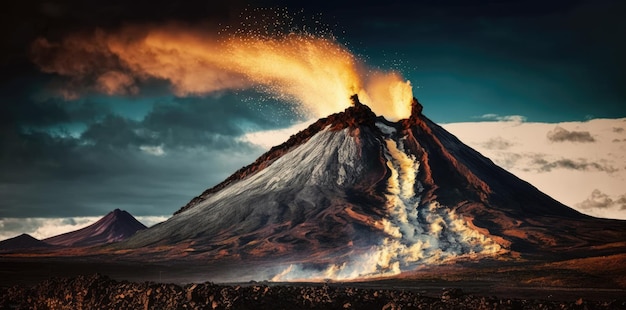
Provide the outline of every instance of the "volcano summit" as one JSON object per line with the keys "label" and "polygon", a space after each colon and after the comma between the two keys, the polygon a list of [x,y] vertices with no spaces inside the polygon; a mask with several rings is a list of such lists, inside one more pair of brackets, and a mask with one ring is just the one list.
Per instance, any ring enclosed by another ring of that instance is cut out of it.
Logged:
{"label": "volcano summit", "polygon": [[598,255],[623,253],[626,248],[626,223],[622,221],[599,219],[584,215],[563,205],[498,166],[425,117],[417,100],[413,100],[411,117],[395,122],[378,117],[354,95],[352,107],[319,120],[281,145],[274,147],[251,164],[239,170],[224,181],[193,199],[165,222],[139,232],[125,241],[111,245],[104,252],[149,254],[152,259],[162,260],[239,261],[261,262],[277,271],[272,280],[352,279],[394,275],[423,266],[458,261],[537,259],[555,260],[589,256],[590,251]]}

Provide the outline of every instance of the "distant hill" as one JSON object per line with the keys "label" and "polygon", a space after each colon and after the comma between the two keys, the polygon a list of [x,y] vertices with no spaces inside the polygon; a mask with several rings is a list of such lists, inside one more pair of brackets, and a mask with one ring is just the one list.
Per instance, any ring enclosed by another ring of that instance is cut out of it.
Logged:
{"label": "distant hill", "polygon": [[8,239],[0,241],[0,251],[6,251],[21,250],[36,249],[49,248],[53,246],[43,241],[37,239],[27,234],[21,234],[21,235]]}
{"label": "distant hill", "polygon": [[139,222],[129,213],[122,210],[116,209],[99,220],[95,223],[91,225],[81,229],[45,239],[44,240],[46,243],[59,246],[77,247],[98,245],[120,241],[126,239],[134,234],[138,231],[146,228],[146,226]]}

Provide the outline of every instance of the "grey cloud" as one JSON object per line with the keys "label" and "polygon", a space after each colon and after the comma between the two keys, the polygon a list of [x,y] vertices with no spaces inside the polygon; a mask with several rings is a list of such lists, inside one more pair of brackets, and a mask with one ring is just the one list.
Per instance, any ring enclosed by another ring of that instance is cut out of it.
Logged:
{"label": "grey cloud", "polygon": [[590,196],[586,200],[576,205],[580,208],[585,210],[596,209],[613,209],[626,210],[626,194],[620,195],[617,199],[613,199],[608,195],[604,193],[597,189],[594,189]]}
{"label": "grey cloud", "polygon": [[0,230],[5,231],[34,231],[38,227],[38,223],[32,220],[27,221],[23,220],[22,221],[12,218],[0,218]]}
{"label": "grey cloud", "polygon": [[[285,106],[279,103],[260,106],[241,102],[233,94],[223,94],[219,97],[176,99],[158,105],[142,120],[128,118],[122,113],[112,114],[105,104],[82,101],[65,102],[51,99],[39,103],[29,99],[25,93],[10,97],[5,96],[9,91],[1,90],[0,116],[0,217],[65,217],[102,215],[116,208],[125,209],[135,215],[162,215],[171,214],[199,193],[221,181],[237,169],[250,163],[265,150],[237,138],[249,131],[286,127],[297,117],[293,114],[277,118],[275,112],[284,110]],[[81,123],[85,129],[80,135],[59,135],[58,129],[73,123]],[[162,153],[149,152],[145,147],[161,147]]]}
{"label": "grey cloud", "polygon": [[135,121],[118,116],[109,114],[105,116],[103,120],[92,124],[86,131],[82,133],[81,138],[84,142],[100,146],[105,145],[110,147],[123,148],[133,145],[139,145],[152,142],[151,141],[149,134],[142,134],[140,123]]}
{"label": "grey cloud", "polygon": [[18,167],[22,172],[35,177],[1,179],[0,194],[4,199],[0,202],[0,216],[12,217],[85,216],[103,214],[116,208],[125,209],[136,215],[170,214],[207,188],[217,183],[242,166],[248,164],[261,154],[262,150],[250,146],[242,149],[230,148],[213,150],[206,148],[168,150],[163,156],[154,156],[135,149],[112,149],[86,146],[66,161],[59,161],[57,167],[52,167],[42,172],[40,168]]}
{"label": "grey cloud", "polygon": [[535,168],[540,172],[548,172],[554,169],[560,169],[581,170],[585,171],[592,170],[602,171],[611,173],[617,171],[617,169],[609,165],[604,165],[599,163],[593,162],[588,162],[584,159],[572,160],[574,159],[561,159],[554,161],[549,161],[541,157],[536,157],[532,163],[539,167]]}
{"label": "grey cloud", "polygon": [[507,149],[513,145],[513,143],[506,140],[500,137],[496,137],[489,140],[481,144],[484,148],[492,150],[503,150]]}
{"label": "grey cloud", "polygon": [[515,167],[516,163],[522,158],[522,155],[514,153],[499,153],[494,159],[493,157],[494,162],[499,166],[505,169],[510,169],[514,167]]}
{"label": "grey cloud", "polygon": [[31,233],[35,231],[40,225],[40,221],[38,221],[31,219],[5,218],[0,218],[0,241],[6,239],[14,237],[19,235],[23,233]]}
{"label": "grey cloud", "polygon": [[558,126],[553,130],[548,132],[547,135],[548,140],[555,142],[562,142],[566,141],[577,142],[595,142],[595,140],[588,131],[569,131],[559,126]]}

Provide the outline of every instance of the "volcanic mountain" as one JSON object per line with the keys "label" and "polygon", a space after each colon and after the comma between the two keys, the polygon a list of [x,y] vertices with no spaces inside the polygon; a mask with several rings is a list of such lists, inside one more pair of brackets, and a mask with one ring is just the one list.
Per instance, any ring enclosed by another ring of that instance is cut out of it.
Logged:
{"label": "volcanic mountain", "polygon": [[120,241],[130,237],[138,231],[146,228],[146,226],[139,222],[130,214],[124,210],[115,209],[93,224],[78,230],[51,237],[43,240],[45,242],[52,245],[74,247],[80,247],[98,245]]}
{"label": "volcanic mountain", "polygon": [[593,218],[575,211],[544,194],[531,185],[502,169],[423,115],[421,104],[414,98],[411,117],[394,123],[376,115],[353,95],[353,107],[319,120],[284,143],[271,149],[254,162],[192,200],[167,221],[140,232],[123,242],[113,245],[112,249],[132,249],[149,252],[155,256],[205,260],[261,260],[290,266],[274,279],[294,279],[307,269],[307,277],[342,279],[395,274],[423,265],[462,260],[531,258],[536,257],[584,257],[593,248],[594,253],[622,253],[626,248],[626,222]]}
{"label": "volcanic mountain", "polygon": [[53,247],[47,243],[37,239],[27,234],[21,234],[21,235],[1,241],[0,242],[0,251],[5,252],[9,251],[13,251],[20,250],[18,251],[37,249],[43,249]]}

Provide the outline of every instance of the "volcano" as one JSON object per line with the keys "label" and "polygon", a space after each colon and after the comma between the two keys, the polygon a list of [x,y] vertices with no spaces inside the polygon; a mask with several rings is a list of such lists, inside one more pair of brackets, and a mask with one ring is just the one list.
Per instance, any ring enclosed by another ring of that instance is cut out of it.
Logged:
{"label": "volcano", "polygon": [[43,240],[45,243],[58,246],[75,247],[85,247],[121,241],[133,235],[138,231],[146,228],[146,226],[139,222],[129,213],[119,209],[115,209],[96,222],[84,228],[74,231],[51,237]]}
{"label": "volcano", "polygon": [[29,250],[36,249],[43,249],[52,247],[51,245],[35,238],[30,235],[26,234],[21,234],[21,235],[1,241],[0,242],[0,251],[4,252]]}
{"label": "volcano", "polygon": [[398,274],[422,266],[456,261],[509,260],[524,258],[582,258],[591,251],[599,255],[625,252],[626,222],[595,218],[579,213],[544,194],[528,183],[509,173],[466,145],[422,114],[422,105],[414,98],[411,117],[395,122],[377,116],[354,95],[353,105],[342,112],[320,119],[282,144],[271,149],[250,165],[239,170],[221,183],[207,190],[180,209],[167,221],[137,233],[126,241],[112,245],[113,249],[142,251],[166,258],[209,260],[267,261],[291,266],[276,275],[275,279],[295,279],[302,270],[312,270],[308,277],[346,279]]}

